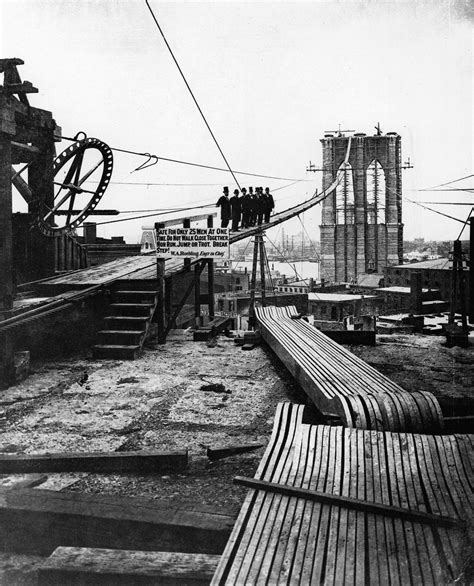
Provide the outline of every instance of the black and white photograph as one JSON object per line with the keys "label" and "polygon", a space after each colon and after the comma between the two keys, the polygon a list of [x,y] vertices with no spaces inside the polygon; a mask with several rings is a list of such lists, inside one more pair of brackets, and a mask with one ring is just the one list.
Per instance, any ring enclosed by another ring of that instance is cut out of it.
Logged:
{"label": "black and white photograph", "polygon": [[0,586],[468,586],[474,583],[474,271],[474,6],[470,0],[212,0],[0,0]]}

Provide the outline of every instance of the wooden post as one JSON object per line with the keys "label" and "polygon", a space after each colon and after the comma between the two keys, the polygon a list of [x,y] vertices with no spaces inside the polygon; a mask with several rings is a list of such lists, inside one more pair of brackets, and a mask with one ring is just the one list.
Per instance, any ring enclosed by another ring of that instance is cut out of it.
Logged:
{"label": "wooden post", "polygon": [[261,233],[257,236],[259,236],[260,260],[260,267],[261,289],[261,303],[263,307],[266,305],[265,284],[265,256],[264,258],[265,253],[264,244],[263,233]]}
{"label": "wooden post", "polygon": [[173,283],[172,276],[170,276],[165,278],[165,321],[167,325],[171,319],[172,309],[172,299]]}
{"label": "wooden post", "polygon": [[[190,271],[191,263],[191,259],[189,258],[184,258],[184,270],[186,271]],[[190,228],[190,219],[184,219],[183,222],[183,228],[187,229]]]}
{"label": "wooden post", "polygon": [[[9,310],[13,308],[13,256],[12,233],[12,198],[11,175],[11,147],[10,136],[0,132],[0,322],[7,318]],[[13,375],[13,344],[10,332],[0,332],[0,388],[6,388],[11,383]]]}
{"label": "wooden post", "polygon": [[[207,263],[208,267],[208,308],[209,318],[212,322],[215,316],[214,291],[214,259],[210,258]],[[207,227],[212,229],[213,225],[213,216],[209,214],[207,221]]]}
{"label": "wooden post", "polygon": [[251,281],[250,297],[249,312],[249,318],[248,322],[249,328],[254,329],[256,324],[255,313],[255,293],[256,281],[257,263],[258,257],[259,243],[258,232],[255,236],[254,245],[253,259]]}
{"label": "wooden post", "polygon": [[[164,304],[165,296],[164,292],[165,278],[164,280],[165,272],[165,259],[157,257],[157,305],[156,309],[157,339],[158,344],[164,344],[166,341],[165,316],[165,302]],[[155,223],[155,229],[157,233],[159,229],[164,228],[163,224]],[[158,232],[155,237],[158,243]]]}
{"label": "wooden post", "polygon": [[199,263],[196,263],[194,267],[194,298],[195,320],[195,324],[198,328],[201,324],[200,298],[201,284],[200,276],[201,274],[201,268]]}
{"label": "wooden post", "polygon": [[[38,194],[42,201],[50,208],[54,207],[54,178],[53,165],[55,153],[53,129],[48,129],[43,131],[41,138],[37,139],[34,144],[39,149],[39,153],[30,165],[28,169],[28,184],[34,195]],[[35,269],[34,279],[41,279],[53,275],[55,271],[55,244],[53,238],[45,236],[36,230],[33,234],[33,238],[34,246],[32,252],[32,258]],[[65,266],[70,267],[70,252],[68,243],[66,242],[67,257]],[[29,208],[29,213],[36,213],[36,209],[33,203]],[[42,213],[45,213],[43,208]]]}
{"label": "wooden post", "polygon": [[469,320],[471,324],[474,324],[474,217],[470,217],[470,243],[469,266],[469,286],[468,291],[469,297],[468,296],[469,309],[468,307]]}

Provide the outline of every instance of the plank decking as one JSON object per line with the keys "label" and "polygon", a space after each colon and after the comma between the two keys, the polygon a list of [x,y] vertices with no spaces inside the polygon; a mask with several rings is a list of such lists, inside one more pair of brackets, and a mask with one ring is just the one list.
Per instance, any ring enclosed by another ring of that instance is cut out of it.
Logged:
{"label": "plank decking", "polygon": [[[322,503],[299,496],[289,496],[261,488],[249,490],[212,582],[214,586],[222,584],[396,584],[400,585],[443,584],[465,579],[465,567],[469,553],[469,529],[422,522],[406,515],[400,517],[357,510],[349,506]],[[302,424],[303,406],[286,403],[278,405],[272,437],[255,475],[256,479],[385,505],[472,522],[472,436],[462,435],[434,436],[361,430],[348,428]]]}

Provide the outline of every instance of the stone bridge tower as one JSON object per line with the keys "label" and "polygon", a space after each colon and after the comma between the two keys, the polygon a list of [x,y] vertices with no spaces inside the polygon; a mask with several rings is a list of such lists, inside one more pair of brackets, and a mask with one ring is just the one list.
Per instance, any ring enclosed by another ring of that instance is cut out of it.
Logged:
{"label": "stone bridge tower", "polygon": [[396,133],[390,132],[384,135],[380,133],[373,136],[358,133],[353,136],[348,162],[344,164],[349,138],[341,133],[336,135],[328,134],[321,140],[323,151],[323,190],[332,184],[340,168],[344,171],[343,178],[334,192],[323,201],[322,209],[321,242],[321,278],[334,282],[354,282],[360,274],[373,272],[382,273],[385,266],[402,263],[403,253],[401,137]]}

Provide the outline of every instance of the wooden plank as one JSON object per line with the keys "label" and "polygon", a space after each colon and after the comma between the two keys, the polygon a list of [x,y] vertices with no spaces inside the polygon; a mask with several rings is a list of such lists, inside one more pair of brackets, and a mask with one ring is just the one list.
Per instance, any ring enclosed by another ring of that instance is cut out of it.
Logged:
{"label": "wooden plank", "polygon": [[24,454],[16,455],[0,454],[0,474],[43,472],[98,472],[102,473],[115,472],[157,473],[165,471],[181,471],[187,468],[188,455],[187,451],[166,452],[153,451],[115,452],[72,453],[42,454]]}
{"label": "wooden plank", "polygon": [[228,511],[210,512],[208,507],[164,501],[101,495],[89,495],[70,492],[58,492],[39,489],[24,489],[14,490],[2,489],[0,493],[0,550],[49,555],[57,546],[93,547],[119,549],[134,549],[148,551],[174,551],[217,554],[222,552],[233,527],[235,516]]}
{"label": "wooden plank", "polygon": [[[301,584],[309,584],[316,561],[324,559],[320,551],[327,520],[328,507],[315,502],[300,499],[304,504],[302,513],[306,521],[301,529],[298,541],[298,545],[293,563],[295,576]],[[324,490],[329,476],[329,483],[335,468],[328,463],[332,447],[330,443],[330,430],[329,426],[323,426],[321,432],[317,431],[314,446],[315,451],[313,469],[315,474],[310,476],[307,488],[320,491]]]}
{"label": "wooden plank", "polygon": [[207,457],[212,461],[224,458],[243,453],[247,453],[263,447],[264,444],[260,443],[255,443],[251,444],[244,444],[233,446],[225,446],[218,448],[207,448]]}
{"label": "wooden plank", "polygon": [[188,586],[208,585],[218,564],[219,556],[214,555],[168,552],[150,552],[126,550],[58,547],[39,569],[38,576],[38,586],[89,586],[96,583],[105,586],[153,585],[170,586],[184,584]]}
{"label": "wooden plank", "polygon": [[314,500],[328,504],[362,511],[375,513],[394,518],[407,519],[422,523],[446,527],[456,527],[464,529],[466,526],[466,521],[462,519],[443,515],[436,515],[414,510],[405,509],[401,507],[378,503],[371,503],[359,499],[333,494],[319,492],[301,488],[246,477],[236,476],[234,479],[234,483],[259,490]]}

